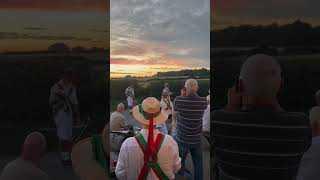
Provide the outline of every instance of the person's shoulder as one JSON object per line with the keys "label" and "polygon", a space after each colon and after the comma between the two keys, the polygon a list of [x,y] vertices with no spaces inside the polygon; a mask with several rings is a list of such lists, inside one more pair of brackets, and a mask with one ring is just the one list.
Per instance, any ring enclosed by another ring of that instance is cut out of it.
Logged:
{"label": "person's shoulder", "polygon": [[164,144],[169,145],[177,145],[176,141],[173,139],[173,137],[167,134],[165,135],[164,136],[164,142],[167,142]]}

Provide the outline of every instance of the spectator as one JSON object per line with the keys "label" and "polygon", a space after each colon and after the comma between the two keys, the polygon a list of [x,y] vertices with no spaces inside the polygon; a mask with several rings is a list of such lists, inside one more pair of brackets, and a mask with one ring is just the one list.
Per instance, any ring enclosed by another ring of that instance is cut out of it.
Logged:
{"label": "spectator", "polygon": [[2,173],[0,177],[1,180],[48,180],[48,177],[46,173],[39,168],[37,164],[38,164],[41,159],[46,153],[46,140],[44,136],[40,133],[38,132],[33,132],[27,136],[23,145],[23,149],[22,152],[21,157],[7,164]]}
{"label": "spectator", "polygon": [[127,127],[126,124],[126,118],[123,114],[124,110],[125,112],[125,107],[123,103],[120,103],[119,105],[118,103],[117,110],[110,115],[110,130],[113,131],[119,131],[125,129]]}
{"label": "spectator", "polygon": [[206,98],[197,95],[198,87],[198,82],[194,79],[188,79],[185,84],[186,90],[186,96],[179,96],[175,98],[174,105],[174,110],[177,114],[177,119],[176,128],[173,136],[178,144],[179,148],[179,153],[182,160],[183,169],[178,173],[183,176],[184,170],[185,160],[188,153],[190,151],[192,157],[194,168],[194,176],[196,180],[198,179],[201,180],[203,179],[203,170],[202,151],[201,147],[202,131],[202,118],[205,110],[207,106]]}
{"label": "spectator", "polygon": [[221,180],[243,179],[250,180],[291,180],[295,178],[300,161],[303,154],[309,147],[311,143],[311,132],[308,118],[304,113],[287,112],[282,109],[278,103],[277,96],[282,83],[280,66],[274,58],[266,55],[259,54],[249,57],[242,65],[239,82],[239,90],[237,93],[235,87],[229,89],[228,96],[228,103],[225,110],[214,111],[212,116],[213,128],[212,135],[215,154],[217,158],[219,178]]}
{"label": "spectator", "polygon": [[132,110],[132,106],[133,108],[135,101],[136,103],[136,98],[134,88],[134,82],[132,81],[129,86],[126,90],[125,93],[127,100],[129,111],[130,113]]}
{"label": "spectator", "polygon": [[202,121],[203,119],[202,130],[203,134],[207,141],[210,143],[210,95],[208,95],[207,98],[207,102],[208,104],[203,116]]}
{"label": "spectator", "polygon": [[320,107],[316,106],[311,109],[309,117],[310,118],[313,136],[312,140],[312,144],[310,148],[303,156],[301,160],[300,167],[298,173],[297,180],[318,180],[320,176],[319,166],[320,158]]}
{"label": "spectator", "polygon": [[145,179],[151,180],[158,179],[174,179],[176,174],[179,170],[181,166],[181,160],[179,157],[179,152],[177,144],[170,136],[161,134],[158,129],[154,129],[156,125],[165,122],[168,116],[165,110],[160,110],[160,103],[155,97],[148,97],[141,104],[134,107],[132,112],[135,119],[142,125],[142,129],[138,135],[134,137],[131,137],[125,140],[121,147],[116,169],[116,174],[119,180],[136,179],[140,180]]}

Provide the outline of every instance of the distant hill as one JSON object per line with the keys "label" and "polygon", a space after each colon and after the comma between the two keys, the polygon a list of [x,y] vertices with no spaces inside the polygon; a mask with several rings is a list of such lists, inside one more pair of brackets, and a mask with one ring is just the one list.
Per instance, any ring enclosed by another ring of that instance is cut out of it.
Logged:
{"label": "distant hill", "polygon": [[300,20],[296,20],[294,23],[281,25],[274,23],[267,25],[242,25],[235,27],[228,27],[222,30],[217,30],[211,31],[211,47],[226,47],[231,46],[236,47],[255,46],[320,46],[320,26],[313,27],[310,23],[304,22]]}
{"label": "distant hill", "polygon": [[159,72],[154,76],[157,77],[175,77],[180,76],[197,77],[210,77],[210,70],[208,70],[204,68],[200,69],[193,69],[187,70],[175,71],[163,72]]}

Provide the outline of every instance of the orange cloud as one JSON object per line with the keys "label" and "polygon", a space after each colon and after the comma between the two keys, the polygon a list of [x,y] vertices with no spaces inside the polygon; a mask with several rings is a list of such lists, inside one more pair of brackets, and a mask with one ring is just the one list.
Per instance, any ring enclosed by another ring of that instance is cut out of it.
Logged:
{"label": "orange cloud", "polygon": [[8,1],[0,1],[0,9],[17,10],[28,10],[55,11],[105,11],[103,12],[109,11],[110,7],[110,1],[108,0],[12,0]]}
{"label": "orange cloud", "polygon": [[111,56],[110,63],[110,64],[115,65],[184,65],[186,62],[182,60],[174,60],[170,59],[164,60],[160,59],[156,60],[147,59],[143,60],[136,60],[120,58],[112,58]]}

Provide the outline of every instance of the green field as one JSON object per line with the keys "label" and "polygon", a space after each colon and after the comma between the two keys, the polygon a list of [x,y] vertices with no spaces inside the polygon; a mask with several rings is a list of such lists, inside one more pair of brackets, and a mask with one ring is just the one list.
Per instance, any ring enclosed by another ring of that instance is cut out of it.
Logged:
{"label": "green field", "polygon": [[[93,114],[95,117],[91,124],[98,132],[104,127],[107,114],[108,82],[105,75],[106,63],[102,61],[90,59],[91,54],[84,55],[56,55],[46,54],[36,55],[0,55],[0,79],[1,83],[0,96],[1,101],[0,106],[1,120],[0,131],[1,141],[7,143],[5,147],[1,148],[0,153],[12,153],[20,150],[21,144],[26,134],[31,131],[43,128],[55,128],[51,115],[48,100],[51,86],[60,78],[64,68],[69,67],[73,67],[79,74],[80,83],[79,84],[79,98],[81,118],[84,122],[87,119],[89,114]],[[11,140],[7,142],[7,138]],[[102,53],[104,59],[105,57]]]}
{"label": "green field", "polygon": [[[184,85],[186,79],[160,79],[162,80],[154,79],[156,80],[151,80],[146,82],[140,81],[136,81],[135,89],[135,93],[139,104],[144,99],[151,96],[155,97],[159,100],[160,100],[162,91],[164,87],[164,82],[168,82],[170,86],[170,90],[174,93],[171,98],[172,102],[174,100],[175,96],[180,95],[180,90]],[[130,80],[128,79],[111,79],[110,82],[110,112],[115,110],[118,103],[122,102],[126,104],[125,91],[129,84]],[[210,80],[208,79],[198,79],[199,87],[198,95],[202,96],[206,96],[208,95],[208,91],[210,88]]]}
{"label": "green field", "polygon": [[[285,109],[289,111],[308,112],[311,107],[315,105],[314,95],[317,90],[320,89],[320,55],[305,55],[295,56],[282,56],[276,57],[279,61],[282,67],[282,74],[284,82],[284,86],[279,95],[280,103]],[[247,57],[234,57],[232,58],[217,58],[212,61],[213,71],[213,80],[214,84],[213,89],[213,104],[215,109],[219,109],[225,105],[227,98],[226,96],[228,88],[234,85],[235,80],[235,76],[239,74],[240,68],[242,63]]]}

